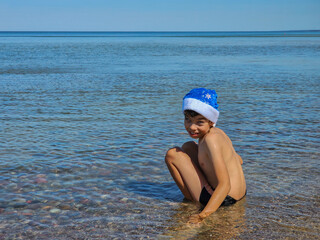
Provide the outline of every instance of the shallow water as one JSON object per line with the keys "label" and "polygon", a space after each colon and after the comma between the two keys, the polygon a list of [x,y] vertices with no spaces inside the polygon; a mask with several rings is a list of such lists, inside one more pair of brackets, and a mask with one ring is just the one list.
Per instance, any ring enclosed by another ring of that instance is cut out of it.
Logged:
{"label": "shallow water", "polygon": [[[320,239],[320,211],[319,116],[320,44],[319,37],[230,38],[140,37],[87,38],[53,37],[0,37],[0,132],[0,238],[7,239],[85,239],[89,238],[126,239],[152,238],[161,239]],[[181,109],[181,99],[193,87],[215,88],[218,94],[220,117],[217,125],[229,135],[243,159],[248,192],[245,199],[230,207],[223,207],[206,219],[200,227],[190,228],[186,224],[189,215],[197,212],[199,208],[193,204],[185,201],[172,180],[163,160],[165,152],[168,148],[190,140],[184,130]]]}

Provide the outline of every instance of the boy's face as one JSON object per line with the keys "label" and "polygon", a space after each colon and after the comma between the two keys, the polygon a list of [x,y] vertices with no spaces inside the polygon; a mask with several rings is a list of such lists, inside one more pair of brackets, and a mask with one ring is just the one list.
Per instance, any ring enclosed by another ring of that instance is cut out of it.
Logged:
{"label": "boy's face", "polygon": [[185,121],[184,119],[185,128],[191,137],[195,139],[201,138],[208,133],[210,129],[213,125],[213,123],[201,115],[200,114],[196,116],[192,117],[185,114]]}

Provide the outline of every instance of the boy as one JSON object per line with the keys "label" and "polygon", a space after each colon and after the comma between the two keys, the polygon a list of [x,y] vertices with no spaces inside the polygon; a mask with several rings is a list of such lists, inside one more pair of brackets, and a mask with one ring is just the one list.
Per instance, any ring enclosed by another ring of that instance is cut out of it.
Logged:
{"label": "boy", "polygon": [[187,131],[191,137],[198,140],[198,144],[192,141],[184,144],[181,148],[177,147],[171,149],[166,153],[165,161],[172,176],[181,191],[186,198],[192,201],[199,202],[204,206],[203,210],[198,214],[192,215],[189,220],[189,223],[199,223],[205,218],[215,211],[222,205],[229,205],[234,203],[244,197],[246,193],[246,183],[241,165],[243,162],[241,158],[235,151],[231,141],[227,135],[220,129],[215,127],[219,115],[216,91],[203,88],[198,88],[190,91],[183,99],[183,110],[185,117],[184,123]]}

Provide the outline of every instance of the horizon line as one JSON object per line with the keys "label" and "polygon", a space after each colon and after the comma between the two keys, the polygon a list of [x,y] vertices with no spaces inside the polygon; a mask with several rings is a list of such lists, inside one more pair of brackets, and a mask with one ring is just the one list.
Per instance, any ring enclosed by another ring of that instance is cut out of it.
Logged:
{"label": "horizon line", "polygon": [[224,33],[229,32],[227,33],[234,32],[315,32],[320,31],[320,29],[312,29],[308,30],[240,30],[242,31],[234,30],[218,30],[220,31],[204,30],[199,31],[193,30],[163,30],[155,31],[145,30],[147,31],[141,30],[137,30],[139,31],[133,30],[128,30],[130,31],[122,30],[0,30],[0,32],[94,32],[109,33],[107,32],[114,33],[131,33],[129,32],[136,33],[175,33],[179,32],[184,33],[209,33],[207,32],[216,33]]}

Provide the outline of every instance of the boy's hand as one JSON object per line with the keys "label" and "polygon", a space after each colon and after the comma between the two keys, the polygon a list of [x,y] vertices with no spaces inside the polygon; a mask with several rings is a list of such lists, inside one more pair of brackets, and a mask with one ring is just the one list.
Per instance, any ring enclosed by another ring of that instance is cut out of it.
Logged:
{"label": "boy's hand", "polygon": [[203,219],[200,215],[201,214],[194,214],[190,216],[188,222],[188,224],[194,224],[199,225],[200,223]]}

